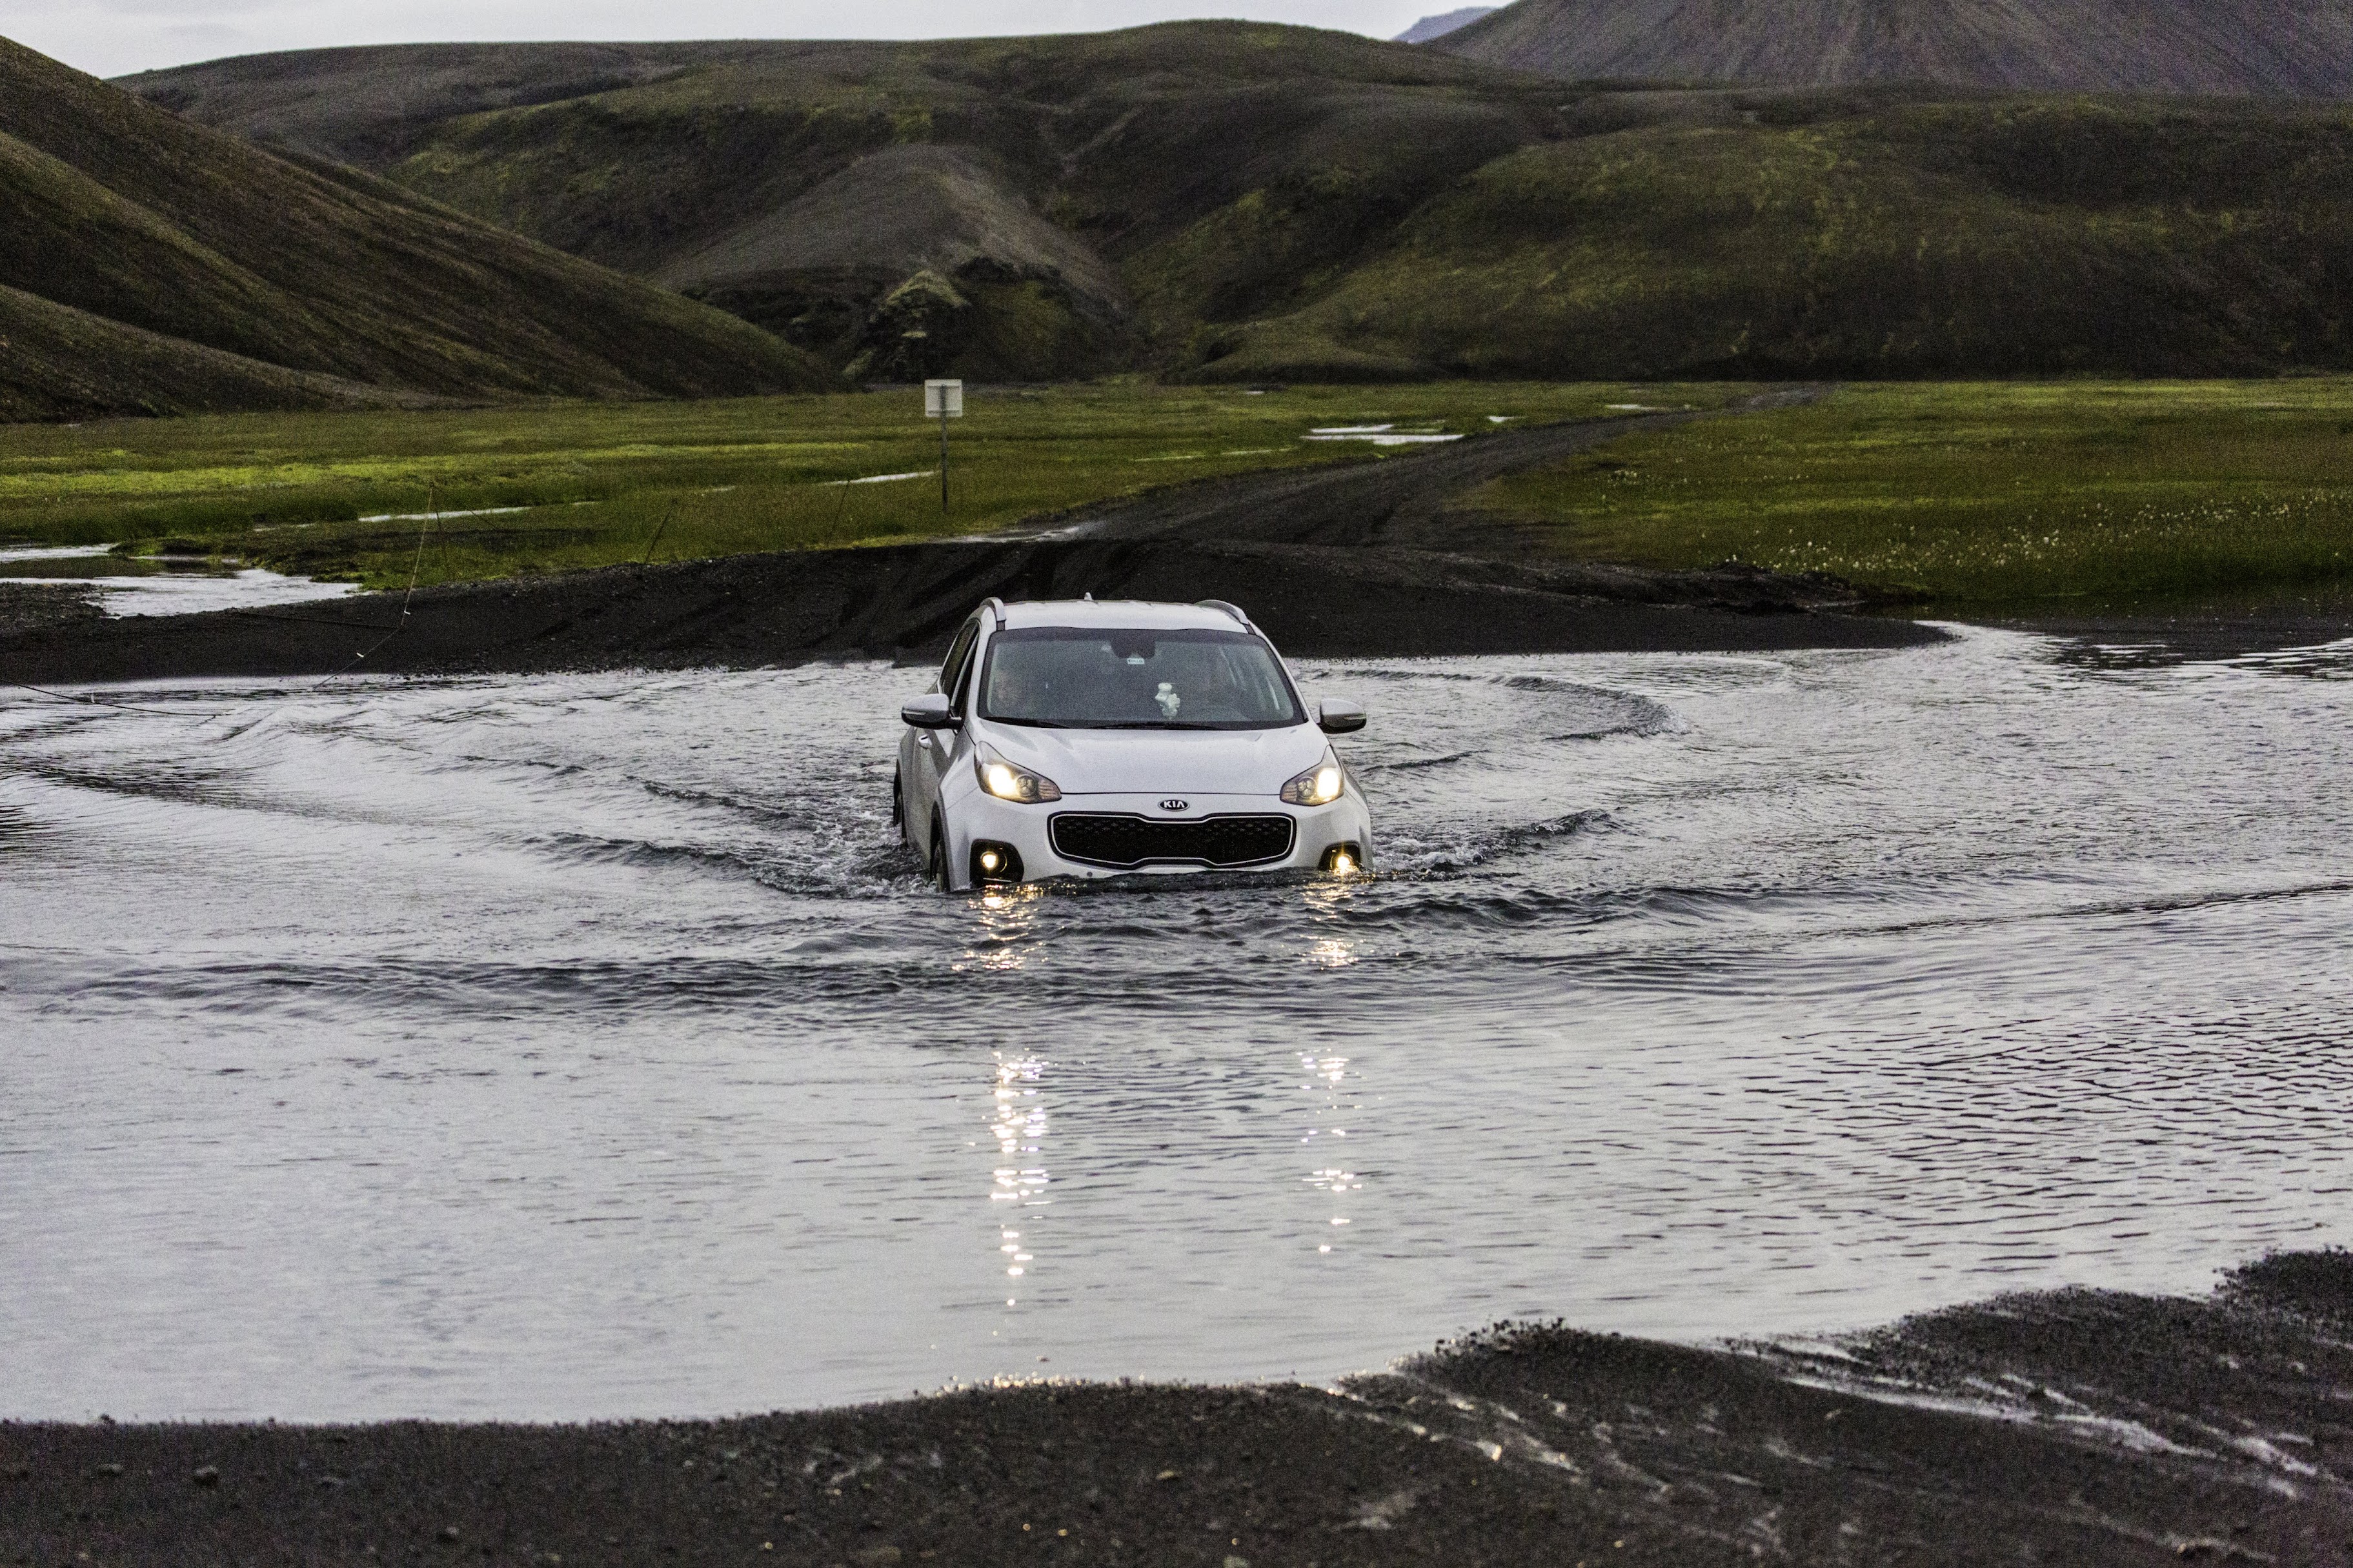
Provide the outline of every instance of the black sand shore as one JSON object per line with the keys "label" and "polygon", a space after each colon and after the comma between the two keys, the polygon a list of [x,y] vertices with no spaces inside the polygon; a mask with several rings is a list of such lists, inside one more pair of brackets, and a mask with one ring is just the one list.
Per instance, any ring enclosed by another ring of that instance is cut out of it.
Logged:
{"label": "black sand shore", "polygon": [[74,587],[55,587],[0,582],[0,639],[17,633],[90,625],[103,619],[103,612],[91,590]]}
{"label": "black sand shore", "polygon": [[2098,615],[2084,614],[1999,619],[1994,624],[2066,640],[2073,662],[2107,668],[2168,666],[2189,660],[2225,660],[2257,654],[2276,655],[2285,650],[2322,648],[2353,636],[2353,595],[2334,587],[2299,595],[2241,595],[2199,604]]}
{"label": "black sand shore", "polygon": [[1835,586],[1738,570],[1663,574],[1613,568],[1537,568],[1426,552],[1234,542],[1050,541],[895,547],[737,557],[438,589],[417,594],[404,622],[401,595],[383,595],[268,610],[74,622],[0,639],[0,680],[37,683],[352,672],[464,673],[779,665],[812,658],[935,648],[981,598],[1127,597],[1187,601],[1216,596],[1242,604],[1287,653],[1359,656],[1905,646],[1940,638],[1931,627],[1813,607],[1838,595]]}
{"label": "black sand shore", "polygon": [[1009,1385],[871,1407],[729,1420],[547,1427],[404,1424],[355,1427],[0,1425],[0,1563],[25,1564],[436,1563],[1248,1564],[1963,1564],[2348,1563],[2353,1553],[2353,1255],[2283,1255],[2238,1272],[2210,1300],[2174,1300],[2076,1291],[1997,1300],[1817,1347],[1708,1351],[1536,1327],[1497,1331],[1336,1388]]}

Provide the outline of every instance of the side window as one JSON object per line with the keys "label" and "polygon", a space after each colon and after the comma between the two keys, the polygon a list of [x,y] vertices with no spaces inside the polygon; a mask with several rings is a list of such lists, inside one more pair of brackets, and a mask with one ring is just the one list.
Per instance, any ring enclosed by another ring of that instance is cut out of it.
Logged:
{"label": "side window", "polygon": [[957,688],[952,699],[953,707],[960,717],[965,713],[970,703],[976,700],[980,659],[976,649],[966,659],[957,677]]}
{"label": "side window", "polygon": [[979,631],[977,619],[966,622],[957,635],[943,665],[938,688],[940,692],[950,696],[952,702],[960,705],[958,693]]}

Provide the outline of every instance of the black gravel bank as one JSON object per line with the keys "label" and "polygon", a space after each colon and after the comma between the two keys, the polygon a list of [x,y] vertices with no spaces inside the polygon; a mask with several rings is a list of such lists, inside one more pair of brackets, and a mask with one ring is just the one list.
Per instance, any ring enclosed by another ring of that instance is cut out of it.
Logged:
{"label": "black gravel bank", "polygon": [[[733,558],[457,586],[403,598],[380,595],[296,608],[45,626],[0,607],[0,680],[44,683],[207,676],[325,674],[347,668],[425,673],[769,665],[815,658],[933,649],[981,598],[1121,597],[1185,601],[1216,596],[1242,605],[1286,650],[1306,655],[1393,656],[1605,651],[1721,651],[1918,645],[1942,634],[1899,619],[1865,615],[1844,584],[1736,568],[1676,573],[1543,561],[1487,521],[1449,510],[1451,500],[1501,475],[1550,464],[1627,435],[1719,415],[1676,413],[1518,429],[1368,462],[1242,475],[1179,486],[1046,520],[1010,538]],[[1819,387],[1768,391],[1725,411],[1730,416],[1820,395]]]}
{"label": "black gravel bank", "polygon": [[432,1563],[1250,1564],[1922,1564],[2348,1563],[2353,1552],[2353,1256],[2284,1255],[2242,1271],[2207,1300],[2070,1292],[2016,1298],[1929,1316],[1815,1353],[1766,1348],[1737,1354],[1533,1327],[1492,1334],[1336,1389],[1025,1385],[850,1410],[721,1421],[550,1427],[404,1424],[351,1428],[0,1425],[0,1563],[28,1564]]}
{"label": "black gravel bank", "polygon": [[1905,621],[1845,613],[1840,585],[1737,569],[1674,574],[1608,567],[1535,567],[1427,552],[1240,542],[1081,540],[939,544],[738,557],[422,591],[403,617],[401,595],[379,595],[287,608],[74,623],[0,637],[0,680],[44,683],[214,676],[324,674],[344,669],[428,673],[773,665],[808,658],[934,647],[982,597],[1228,598],[1244,605],[1286,652],[1360,656],[1904,646],[1939,639],[1940,633]]}
{"label": "black gravel bank", "polygon": [[23,632],[92,624],[101,619],[103,612],[92,590],[72,587],[57,587],[0,582],[0,638]]}

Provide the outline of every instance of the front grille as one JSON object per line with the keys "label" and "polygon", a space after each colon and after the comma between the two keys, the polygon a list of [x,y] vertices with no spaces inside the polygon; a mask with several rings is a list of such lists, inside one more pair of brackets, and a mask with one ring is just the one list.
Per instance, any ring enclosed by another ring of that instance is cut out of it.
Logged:
{"label": "front grille", "polygon": [[1062,814],[1050,819],[1050,838],[1057,854],[1069,861],[1117,869],[1130,869],[1155,864],[1193,864],[1219,868],[1243,867],[1282,859],[1291,852],[1295,826],[1288,816],[1225,816],[1193,821],[1156,821],[1135,816]]}

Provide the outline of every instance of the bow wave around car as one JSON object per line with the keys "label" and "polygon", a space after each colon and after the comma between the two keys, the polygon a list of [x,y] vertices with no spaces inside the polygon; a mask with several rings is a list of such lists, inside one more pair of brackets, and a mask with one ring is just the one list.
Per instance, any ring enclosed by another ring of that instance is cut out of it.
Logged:
{"label": "bow wave around car", "polygon": [[1373,846],[1366,801],[1327,737],[1362,730],[1366,715],[1356,703],[1327,700],[1311,715],[1277,651],[1240,609],[1215,600],[1198,605],[1080,601],[1006,604],[991,599],[958,629],[934,690],[906,703],[893,801],[902,834],[924,852],[927,870],[945,891],[1029,881],[1213,870],[1353,873],[1366,867]]}

